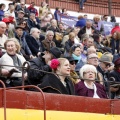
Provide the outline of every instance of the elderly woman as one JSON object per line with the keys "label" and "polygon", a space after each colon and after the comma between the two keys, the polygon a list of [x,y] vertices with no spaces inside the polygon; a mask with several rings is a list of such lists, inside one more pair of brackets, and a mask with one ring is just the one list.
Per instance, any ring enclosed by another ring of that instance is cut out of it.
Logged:
{"label": "elderly woman", "polygon": [[[6,53],[2,56],[0,60],[0,64],[3,65],[3,69],[7,69],[8,70],[10,74],[9,74],[4,77],[10,78],[8,79],[10,80],[6,79],[6,83],[10,85],[8,86],[18,86],[22,84],[22,78],[21,80],[22,76],[22,69],[18,67],[22,67],[23,63],[25,62],[25,58],[22,56],[18,54],[17,54],[20,50],[20,45],[16,39],[14,38],[10,38],[12,39],[8,39],[4,44],[4,48],[6,49]],[[24,77],[27,77],[26,73],[25,75],[24,73]],[[4,65],[8,65],[9,66],[4,66]],[[14,66],[15,67],[10,67],[10,66]]]}
{"label": "elderly woman", "polygon": [[70,80],[69,79],[67,76],[70,76],[70,72],[69,61],[65,58],[61,58],[57,59],[53,59],[51,62],[50,66],[53,70],[53,73],[49,74],[46,74],[42,80],[43,82],[37,86],[39,87],[45,92],[52,93],[63,94],[74,95],[74,87],[72,81]]}
{"label": "elderly woman", "polygon": [[98,83],[95,83],[96,75],[97,77],[97,72],[96,68],[92,65],[89,65],[87,64],[83,66],[80,70],[80,75],[82,79],[81,81],[77,81],[79,82],[75,85],[75,89],[76,93],[80,96],[83,96],[97,98],[107,98],[106,92],[104,86]]}

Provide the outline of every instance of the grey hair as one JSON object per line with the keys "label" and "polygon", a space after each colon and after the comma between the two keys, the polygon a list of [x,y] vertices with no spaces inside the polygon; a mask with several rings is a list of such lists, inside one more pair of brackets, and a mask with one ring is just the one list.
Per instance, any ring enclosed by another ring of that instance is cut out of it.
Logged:
{"label": "grey hair", "polygon": [[30,13],[30,16],[34,16],[33,15],[35,16],[35,13]]}
{"label": "grey hair", "polygon": [[40,30],[37,28],[31,28],[30,33],[31,34],[36,30]]}
{"label": "grey hair", "polygon": [[49,30],[46,32],[46,36],[50,33],[52,32],[53,34],[55,33],[51,30]]}
{"label": "grey hair", "polygon": [[85,64],[80,70],[79,73],[82,79],[84,79],[84,72],[88,71],[91,70],[89,71],[95,72],[96,76],[97,74],[97,70],[95,66],[89,64]]}
{"label": "grey hair", "polygon": [[93,37],[89,37],[89,40],[90,38],[93,42],[94,41]]}
{"label": "grey hair", "polygon": [[2,21],[0,21],[0,26],[4,24],[5,26],[6,24],[6,23]]}

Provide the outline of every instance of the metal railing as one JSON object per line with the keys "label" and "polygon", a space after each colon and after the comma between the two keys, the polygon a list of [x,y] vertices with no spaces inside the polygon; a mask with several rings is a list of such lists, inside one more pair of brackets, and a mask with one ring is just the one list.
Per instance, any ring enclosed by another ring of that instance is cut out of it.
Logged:
{"label": "metal railing", "polygon": [[[120,0],[87,0],[87,2],[85,2],[84,7],[85,5],[85,9],[84,10],[80,10],[79,6],[79,2],[78,4],[77,0],[46,0],[46,1],[50,6],[50,8],[57,8],[55,7],[66,8],[68,10],[79,12],[84,13],[100,14],[101,15],[111,15],[120,16]],[[40,6],[41,2],[45,1],[43,0],[26,0],[26,3],[29,4],[33,1],[35,2],[36,6]]]}

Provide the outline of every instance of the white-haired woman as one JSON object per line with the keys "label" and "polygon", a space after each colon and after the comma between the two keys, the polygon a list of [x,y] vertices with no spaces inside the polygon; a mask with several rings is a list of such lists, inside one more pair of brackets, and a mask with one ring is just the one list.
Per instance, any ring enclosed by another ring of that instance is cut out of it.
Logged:
{"label": "white-haired woman", "polygon": [[104,86],[98,83],[96,83],[94,82],[96,78],[97,72],[96,68],[92,65],[87,64],[83,66],[80,70],[80,75],[82,79],[82,80],[77,83],[76,82],[75,88],[75,92],[76,90],[77,95],[82,96],[97,98],[107,98],[106,92]]}

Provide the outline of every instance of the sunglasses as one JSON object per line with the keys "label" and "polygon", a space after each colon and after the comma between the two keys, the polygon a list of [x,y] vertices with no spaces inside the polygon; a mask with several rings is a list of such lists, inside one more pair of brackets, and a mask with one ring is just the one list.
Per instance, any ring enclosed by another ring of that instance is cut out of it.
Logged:
{"label": "sunglasses", "polygon": [[77,62],[78,61],[70,61],[70,64],[73,65],[75,64],[76,66]]}
{"label": "sunglasses", "polygon": [[104,63],[106,67],[110,67],[111,65],[112,64],[106,63]]}
{"label": "sunglasses", "polygon": [[21,23],[22,25],[26,25],[26,23]]}

